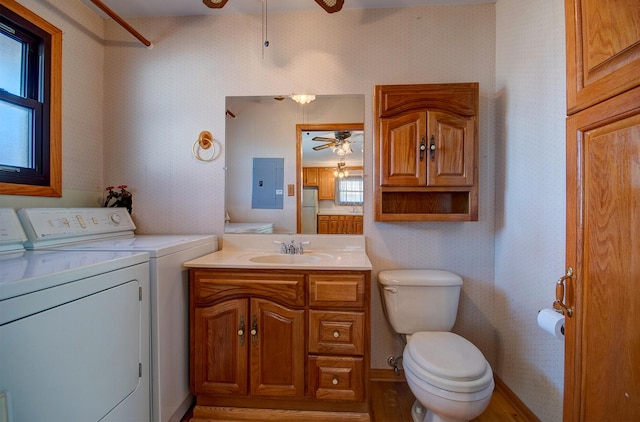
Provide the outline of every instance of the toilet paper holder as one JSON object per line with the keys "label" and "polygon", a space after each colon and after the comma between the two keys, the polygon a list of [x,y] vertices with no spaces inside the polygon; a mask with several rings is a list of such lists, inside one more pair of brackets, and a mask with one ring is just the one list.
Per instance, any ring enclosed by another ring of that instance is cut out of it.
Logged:
{"label": "toilet paper holder", "polygon": [[556,299],[553,304],[554,309],[569,317],[571,317],[573,313],[573,309],[564,303],[565,295],[565,281],[568,279],[573,277],[573,267],[568,267],[566,274],[559,279],[556,284]]}

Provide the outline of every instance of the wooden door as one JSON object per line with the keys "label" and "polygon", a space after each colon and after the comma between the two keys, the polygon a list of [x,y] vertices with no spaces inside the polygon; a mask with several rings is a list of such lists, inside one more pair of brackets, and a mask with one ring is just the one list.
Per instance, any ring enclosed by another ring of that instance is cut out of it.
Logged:
{"label": "wooden door", "polygon": [[427,143],[426,134],[426,112],[415,112],[401,115],[393,118],[381,119],[380,124],[380,137],[379,142],[380,158],[380,186],[426,186],[426,178]]}
{"label": "wooden door", "polygon": [[567,106],[570,114],[607,99],[640,85],[640,6],[636,0],[565,0],[567,41]]}
{"label": "wooden door", "polygon": [[305,363],[305,313],[304,309],[294,310],[264,299],[252,298],[251,303],[252,325],[251,330],[257,330],[251,341],[251,395],[269,397],[304,397]]}
{"label": "wooden door", "polygon": [[195,355],[191,362],[192,392],[195,395],[203,393],[212,394],[237,394],[246,395],[248,391],[248,345],[250,338],[248,327],[248,299],[237,299],[223,302],[212,306],[195,308],[195,320],[193,325],[195,342],[194,343]]}
{"label": "wooden door", "polygon": [[569,117],[567,123],[567,265],[574,268],[574,276],[568,280],[567,304],[574,309],[574,315],[566,319],[564,421],[640,421],[640,264],[640,87]]}
{"label": "wooden door", "polygon": [[428,172],[427,186],[473,186],[474,178],[475,121],[473,117],[463,117],[450,113],[435,111],[428,111],[428,133],[429,141],[427,146],[428,156],[427,162]]}

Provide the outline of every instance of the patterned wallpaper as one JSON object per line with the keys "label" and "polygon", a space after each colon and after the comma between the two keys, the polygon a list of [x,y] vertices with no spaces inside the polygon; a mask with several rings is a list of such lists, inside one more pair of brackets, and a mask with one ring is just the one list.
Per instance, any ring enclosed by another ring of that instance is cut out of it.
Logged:
{"label": "patterned wallpaper", "polygon": [[[107,22],[105,89],[105,180],[111,184],[127,183],[134,192],[134,216],[141,232],[203,232],[222,233],[224,209],[225,96],[304,93],[365,95],[365,236],[374,271],[396,268],[438,268],[457,272],[465,281],[456,330],[478,345],[493,364],[496,355],[495,344],[493,278],[493,187],[495,17],[493,4],[466,6],[438,6],[404,9],[344,10],[332,16],[321,11],[272,14],[268,19],[269,47],[263,49],[260,10],[254,15],[234,15],[131,19],[131,23],[155,45],[149,50],[112,22]],[[373,223],[372,98],[374,84],[457,82],[479,81],[481,90],[480,141],[480,222],[469,223]],[[372,288],[372,367],[385,368],[387,356],[401,354],[402,346],[387,324],[381,309],[376,283]],[[210,130],[222,147],[221,156],[212,163],[200,163],[191,156],[191,145],[201,130]]]}
{"label": "patterned wallpaper", "polygon": [[562,417],[564,343],[541,330],[536,323],[537,311],[550,307],[555,297],[555,281],[564,274],[565,238],[565,82],[564,3],[543,1],[519,2],[500,0],[496,5],[497,26],[496,57],[496,140],[495,151],[496,171],[495,304],[498,354],[495,368],[505,382],[531,409],[542,421],[560,421]]}

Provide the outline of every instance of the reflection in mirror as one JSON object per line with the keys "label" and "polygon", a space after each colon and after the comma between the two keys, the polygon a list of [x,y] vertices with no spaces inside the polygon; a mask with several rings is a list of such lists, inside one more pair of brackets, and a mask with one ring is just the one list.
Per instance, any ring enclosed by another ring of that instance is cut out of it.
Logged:
{"label": "reflection in mirror", "polygon": [[[254,97],[226,97],[227,112],[225,150],[226,171],[225,210],[225,233],[302,233],[303,171],[304,167],[313,167],[333,176],[330,185],[328,176],[323,179],[326,184],[323,194],[332,190],[333,198],[328,194],[320,196],[320,186],[306,186],[317,191],[318,201],[316,224],[316,233],[319,225],[317,220],[323,215],[350,215],[349,220],[359,220],[361,229],[362,204],[358,204],[358,185],[345,183],[362,176],[363,148],[364,95],[329,96],[317,95],[315,101],[305,105],[299,105],[288,97],[282,96]],[[254,158],[284,158],[283,172],[284,182],[282,190],[273,188],[273,199],[282,200],[282,208],[252,208],[253,184],[262,182],[266,186],[268,177],[255,180],[252,165]],[[345,143],[351,147],[352,153],[344,155],[334,147],[341,146],[346,149]],[[347,134],[335,134],[340,131],[351,132],[348,141],[337,139]],[[340,163],[344,163],[342,179],[337,170]],[[312,140],[318,138],[333,138],[337,141]],[[305,232],[312,232],[308,224]],[[346,179],[342,184],[336,181]]]}

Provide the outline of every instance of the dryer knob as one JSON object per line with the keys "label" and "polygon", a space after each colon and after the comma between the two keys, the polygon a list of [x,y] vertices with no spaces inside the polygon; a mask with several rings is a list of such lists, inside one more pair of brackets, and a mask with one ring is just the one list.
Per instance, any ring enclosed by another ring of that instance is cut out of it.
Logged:
{"label": "dryer knob", "polygon": [[111,214],[109,217],[110,221],[116,225],[119,225],[121,222],[121,218],[119,214],[115,213]]}

